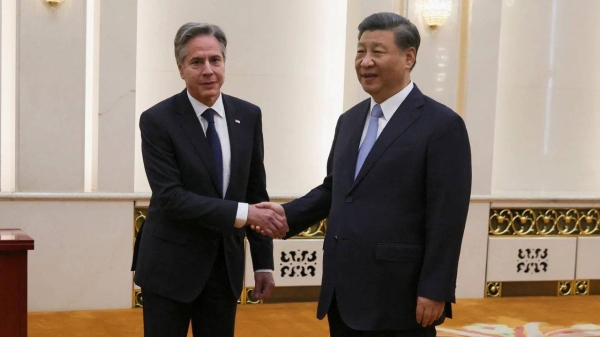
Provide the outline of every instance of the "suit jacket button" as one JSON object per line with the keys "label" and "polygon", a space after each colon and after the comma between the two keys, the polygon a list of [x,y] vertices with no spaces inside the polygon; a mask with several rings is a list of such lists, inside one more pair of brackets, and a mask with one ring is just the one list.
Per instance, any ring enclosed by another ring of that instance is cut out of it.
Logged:
{"label": "suit jacket button", "polygon": [[334,236],[335,241],[338,241],[338,236],[336,236],[338,235]]}
{"label": "suit jacket button", "polygon": [[350,196],[345,197],[347,198],[345,199],[347,203],[351,203],[353,201],[353,197],[349,195]]}

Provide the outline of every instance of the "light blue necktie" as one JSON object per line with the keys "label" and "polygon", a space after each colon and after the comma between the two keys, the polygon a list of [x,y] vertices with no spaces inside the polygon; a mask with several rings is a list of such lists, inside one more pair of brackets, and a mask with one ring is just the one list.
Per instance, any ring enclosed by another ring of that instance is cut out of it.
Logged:
{"label": "light blue necktie", "polygon": [[361,146],[359,152],[356,165],[355,174],[355,178],[356,178],[368,155],[374,144],[377,139],[379,119],[383,116],[382,110],[379,104],[375,104],[372,110],[368,128],[365,137]]}

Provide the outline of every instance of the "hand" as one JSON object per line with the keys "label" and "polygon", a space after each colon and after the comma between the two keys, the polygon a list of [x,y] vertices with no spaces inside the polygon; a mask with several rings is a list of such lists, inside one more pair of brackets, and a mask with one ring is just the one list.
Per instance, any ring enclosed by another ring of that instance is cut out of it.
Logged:
{"label": "hand", "polygon": [[255,287],[251,294],[252,299],[255,301],[266,299],[270,296],[272,290],[275,286],[274,278],[271,272],[254,272],[255,283]]}
{"label": "hand", "polygon": [[[254,205],[258,208],[263,209],[269,209],[275,212],[279,215],[285,219],[285,224],[287,227],[287,220],[286,216],[285,211],[281,204],[270,202],[265,202]],[[263,235],[270,235],[259,225],[251,225],[251,228],[255,231],[262,234]],[[289,231],[289,227],[286,232]],[[284,237],[285,235],[281,236]]]}
{"label": "hand", "polygon": [[445,303],[442,301],[437,301],[429,299],[422,297],[418,297],[417,302],[417,309],[416,313],[417,323],[421,324],[423,328],[433,324],[435,320],[439,319],[443,312]]}
{"label": "hand", "polygon": [[250,224],[252,229],[264,235],[267,235],[273,238],[283,238],[289,230],[285,214],[282,215],[269,207],[261,206],[262,204],[250,205],[249,208],[247,224]]}

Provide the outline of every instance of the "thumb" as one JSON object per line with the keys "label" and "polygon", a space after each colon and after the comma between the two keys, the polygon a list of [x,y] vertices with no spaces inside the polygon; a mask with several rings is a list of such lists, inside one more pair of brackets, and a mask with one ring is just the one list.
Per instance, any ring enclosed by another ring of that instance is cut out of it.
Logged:
{"label": "thumb", "polygon": [[252,291],[252,296],[254,300],[258,300],[262,299],[263,293],[263,286],[260,281],[255,284],[255,288]]}
{"label": "thumb", "polygon": [[270,202],[263,202],[253,205],[258,208],[265,209],[266,209],[270,208],[269,203]]}

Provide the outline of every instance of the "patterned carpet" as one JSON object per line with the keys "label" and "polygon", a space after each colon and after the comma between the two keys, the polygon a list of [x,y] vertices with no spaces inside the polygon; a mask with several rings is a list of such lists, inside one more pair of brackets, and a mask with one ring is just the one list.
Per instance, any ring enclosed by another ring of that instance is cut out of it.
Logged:
{"label": "patterned carpet", "polygon": [[563,337],[573,337],[596,336],[600,336],[600,325],[591,324],[579,325],[575,325],[566,328],[553,326],[543,323],[528,323],[514,329],[502,324],[483,324],[479,323],[467,326],[461,329],[456,329],[437,327],[438,337],[462,336],[473,337]]}

